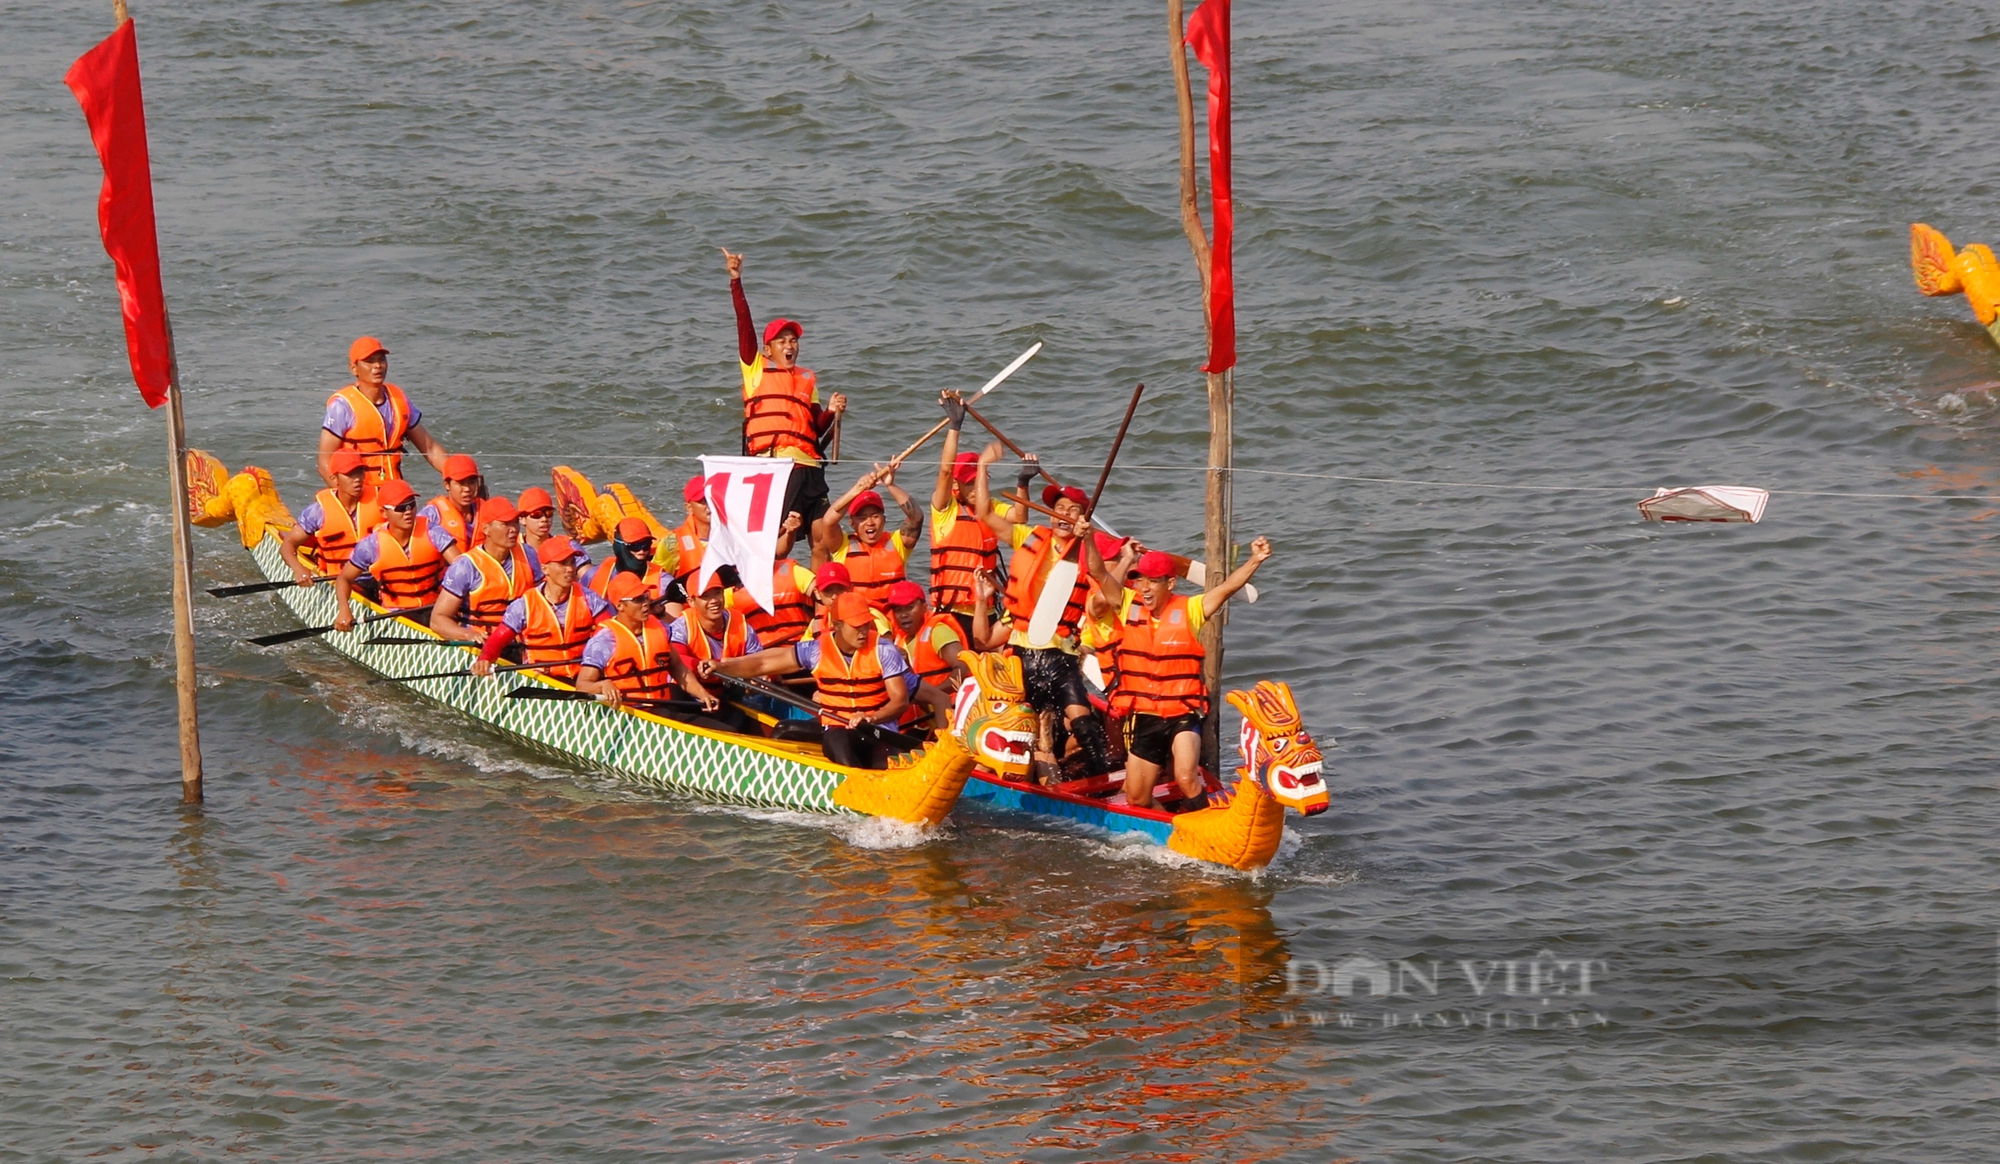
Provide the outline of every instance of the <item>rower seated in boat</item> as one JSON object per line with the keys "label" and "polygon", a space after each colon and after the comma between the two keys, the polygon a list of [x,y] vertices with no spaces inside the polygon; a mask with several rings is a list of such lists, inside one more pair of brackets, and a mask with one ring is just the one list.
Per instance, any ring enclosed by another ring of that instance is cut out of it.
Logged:
{"label": "rower seated in boat", "polygon": [[930,610],[923,588],[907,580],[894,583],[886,593],[886,603],[894,625],[893,639],[909,661],[916,678],[911,701],[900,722],[905,729],[933,726],[941,729],[949,724],[955,692],[966,671],[959,661],[965,643],[957,621],[948,614]]}
{"label": "rower seated in boat", "polygon": [[1125,785],[1126,802],[1133,807],[1158,807],[1153,792],[1169,765],[1185,811],[1207,806],[1199,766],[1203,721],[1209,709],[1209,694],[1202,679],[1205,651],[1197,636],[1207,620],[1244,586],[1273,551],[1267,537],[1254,540],[1247,560],[1218,585],[1200,596],[1177,596],[1173,591],[1176,573],[1173,561],[1165,552],[1148,552],[1138,559],[1131,588],[1122,591],[1121,634],[1116,646],[1116,683],[1109,702],[1123,723],[1128,752]]}
{"label": "rower seated in boat", "polygon": [[685,610],[669,626],[669,640],[676,647],[672,661],[674,678],[685,693],[699,702],[704,712],[716,714],[737,731],[748,727],[740,712],[731,707],[725,713],[720,699],[703,685],[697,669],[702,662],[718,662],[752,655],[764,649],[757,633],[742,613],[728,608],[728,589],[740,583],[732,566],[717,569],[702,592],[692,597]]}
{"label": "rower seated in boat", "polygon": [[434,469],[443,473],[448,454],[444,446],[425,429],[422,411],[414,406],[400,388],[387,381],[389,349],[373,336],[362,336],[351,344],[348,352],[353,383],[329,396],[318,444],[318,473],[330,488],[335,482],[330,458],[341,451],[352,451],[364,459],[363,497],[375,501],[378,489],[389,480],[402,480],[401,463],[407,442],[424,455]]}
{"label": "rower seated in boat", "polygon": [[431,604],[438,595],[442,574],[460,555],[449,534],[433,527],[418,515],[414,489],[405,481],[396,478],[379,487],[376,500],[383,506],[384,525],[362,538],[335,580],[336,612],[333,625],[340,633],[352,630],[354,623],[348,596],[365,575],[373,579],[381,606],[394,611],[416,610]]}
{"label": "rower seated in boat", "polygon": [[[895,466],[877,466],[838,499],[812,527],[814,560],[838,562],[846,567],[855,589],[880,609],[889,588],[906,577],[906,563],[922,532],[922,513],[911,496],[894,484]],[[874,488],[879,485],[898,504],[904,518],[901,527],[892,532],[887,529],[883,495]],[[842,531],[839,518],[845,512],[852,532]]]}
{"label": "rower seated in boat", "polygon": [[[542,544],[552,536],[556,512],[554,500],[548,491],[539,487],[530,487],[521,494],[515,504],[520,516],[522,546],[531,557],[536,557]],[[582,546],[571,544],[581,555],[580,568],[590,565],[589,553]]]}
{"label": "rower seated in boat", "polygon": [[616,577],[622,573],[639,577],[650,589],[658,590],[664,577],[662,565],[655,559],[655,537],[646,522],[636,517],[628,517],[620,520],[614,529],[611,554],[588,575],[584,585],[608,601],[611,587]]}
{"label": "rower seated in boat", "polygon": [[669,543],[661,573],[660,597],[666,602],[668,619],[680,616],[690,596],[689,589],[704,557],[711,532],[711,514],[706,498],[706,478],[699,474],[690,478],[683,486],[685,517],[681,524],[668,532]]}
{"label": "rower seated in boat", "polygon": [[771,610],[763,609],[746,588],[738,587],[731,592],[729,601],[731,609],[743,614],[765,648],[783,646],[799,641],[805,634],[815,615],[815,575],[790,557],[794,537],[802,524],[801,514],[787,514],[774,554]]}
{"label": "rower seated in boat", "polygon": [[502,614],[500,624],[487,638],[479,658],[470,668],[475,675],[489,675],[501,654],[518,641],[525,663],[536,665],[549,677],[573,682],[577,675],[581,652],[600,625],[614,614],[612,604],[576,582],[579,570],[587,556],[566,536],[558,535],[543,539],[535,555],[542,568],[542,583],[509,603]]}
{"label": "rower seated in boat", "polygon": [[[362,500],[366,466],[361,455],[351,450],[343,449],[332,454],[329,460],[334,485],[320,491],[302,511],[296,524],[283,533],[278,552],[300,586],[311,586],[318,574],[338,574],[361,539],[383,523],[380,504]],[[309,568],[299,557],[299,551],[307,547],[318,569]]]}
{"label": "rower seated in boat", "polygon": [[665,623],[653,615],[654,592],[638,574],[620,573],[611,581],[608,599],[614,607],[613,616],[602,625],[585,644],[574,686],[616,709],[628,700],[665,700],[671,696],[673,650]]}
{"label": "rower seated in boat", "polygon": [[896,722],[908,705],[915,678],[901,650],[876,631],[877,614],[860,595],[849,590],[832,603],[830,629],[817,638],[733,659],[700,662],[699,675],[776,676],[802,669],[812,672],[817,684],[822,747],[828,759],[843,766],[878,769],[886,766],[890,747],[878,729]]}
{"label": "rower seated in boat", "polygon": [[479,512],[486,491],[483,477],[474,458],[460,453],[446,458],[443,472],[443,492],[429,501],[420,513],[432,526],[443,529],[450,534],[461,553],[468,551],[480,539]]}
{"label": "rower seated in boat", "polygon": [[530,558],[519,544],[518,514],[512,502],[502,497],[489,499],[480,506],[476,526],[481,536],[480,543],[453,561],[445,571],[429,623],[431,629],[447,641],[482,643],[500,624],[503,613],[512,602],[542,581],[539,559]]}

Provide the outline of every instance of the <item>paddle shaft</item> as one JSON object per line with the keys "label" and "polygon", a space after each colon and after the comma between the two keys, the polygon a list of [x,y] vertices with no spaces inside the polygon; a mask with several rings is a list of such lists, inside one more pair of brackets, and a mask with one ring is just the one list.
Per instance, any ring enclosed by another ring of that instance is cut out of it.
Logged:
{"label": "paddle shaft", "polygon": [[[987,395],[1041,350],[1043,344],[1038,341],[988,382],[968,401],[963,401],[971,415],[971,404]],[[893,465],[901,463],[949,425],[950,420],[941,421],[889,462]]]}
{"label": "paddle shaft", "polygon": [[[231,586],[207,588],[206,593],[216,597],[232,597],[280,590],[297,585],[296,580],[284,580]],[[312,579],[312,584],[324,583],[333,579],[336,575],[321,575]]]}
{"label": "paddle shaft", "polygon": [[[581,659],[565,659],[535,663],[512,664],[494,667],[491,672],[495,674],[541,669],[579,663]],[[464,669],[400,677],[379,677],[369,680],[370,683],[406,682],[436,678],[468,676],[474,673],[468,669]]]}
{"label": "paddle shaft", "polygon": [[[816,702],[758,679],[733,676],[716,671],[712,677],[746,690],[763,694],[805,711],[820,714],[824,709]],[[921,742],[885,724],[873,724],[875,728],[883,734],[897,739],[911,746],[920,746]]]}
{"label": "paddle shaft", "polygon": [[1086,510],[1087,515],[1093,512],[1101,499],[1113,466],[1143,393],[1145,387],[1142,381],[1136,385],[1106,461]]}
{"label": "paddle shaft", "polygon": [[[324,634],[337,629],[332,625],[311,627],[249,638],[244,641],[259,646],[271,646]],[[357,624],[369,624],[401,617],[415,617],[429,614],[433,606],[426,606],[404,610],[387,611],[367,616]]]}

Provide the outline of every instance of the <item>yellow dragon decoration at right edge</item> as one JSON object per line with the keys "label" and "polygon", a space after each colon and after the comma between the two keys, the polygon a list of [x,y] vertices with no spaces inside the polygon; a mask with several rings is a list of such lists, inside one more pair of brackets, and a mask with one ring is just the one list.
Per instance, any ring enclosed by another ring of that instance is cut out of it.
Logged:
{"label": "yellow dragon decoration at right edge", "polygon": [[1976,318],[1996,342],[2000,344],[2000,265],[1988,245],[1974,243],[1958,251],[1941,232],[1924,223],[1913,223],[1910,228],[1912,274],[1919,289],[1925,296],[1965,295]]}

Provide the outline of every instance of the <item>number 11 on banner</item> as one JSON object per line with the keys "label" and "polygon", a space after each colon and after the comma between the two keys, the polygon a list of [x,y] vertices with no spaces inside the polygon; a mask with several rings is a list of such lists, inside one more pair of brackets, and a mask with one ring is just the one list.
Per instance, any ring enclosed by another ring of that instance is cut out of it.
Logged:
{"label": "number 11 on banner", "polygon": [[[766,471],[742,477],[742,484],[752,489],[745,533],[755,534],[763,532],[769,522],[769,503],[776,472]],[[725,506],[732,474],[727,471],[710,476],[708,486],[709,494],[714,499],[715,519],[726,525],[730,523]]]}
{"label": "number 11 on banner", "polygon": [[711,523],[708,547],[704,552],[698,587],[705,589],[717,566],[734,565],[746,591],[767,611],[771,609],[775,550],[784,516],[782,512],[793,461],[780,458],[706,456],[702,458]]}

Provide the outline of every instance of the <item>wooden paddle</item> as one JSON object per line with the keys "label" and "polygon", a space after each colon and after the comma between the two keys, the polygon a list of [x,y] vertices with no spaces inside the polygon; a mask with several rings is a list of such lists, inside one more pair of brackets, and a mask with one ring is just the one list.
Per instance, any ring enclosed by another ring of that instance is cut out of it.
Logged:
{"label": "wooden paddle", "polygon": [[[266,635],[247,638],[245,641],[253,645],[264,646],[278,645],[324,634],[337,629],[330,624],[325,626],[303,628]],[[412,617],[427,616],[432,610],[431,604],[422,607],[384,612],[367,616],[360,620],[357,625],[374,623],[401,617]]]}
{"label": "wooden paddle", "polygon": [[[231,586],[207,588],[207,593],[216,597],[229,597],[268,592],[280,590],[298,585],[295,580],[284,580]],[[314,585],[333,580],[335,574],[316,576],[312,581]]]}
{"label": "wooden paddle", "polygon": [[1141,381],[1135,388],[1094,491],[1085,510],[1087,516],[1093,513],[1101,499],[1112,469],[1145,387]]}
{"label": "wooden paddle", "polygon": [[[571,689],[534,686],[522,686],[509,691],[503,698],[512,700],[600,702],[597,695]],[[686,698],[668,699],[624,699],[623,706],[690,711],[701,711],[699,702]]]}
{"label": "wooden paddle", "polygon": [[[964,401],[967,407],[968,415],[972,415],[970,407],[972,403],[986,396],[1042,349],[1043,343],[1038,341],[985,384],[970,400]],[[940,422],[891,460],[890,464],[899,464],[913,454],[933,437],[950,424],[947,419]]]}

